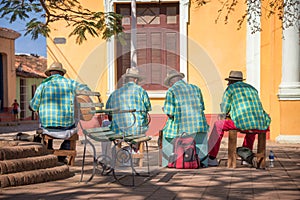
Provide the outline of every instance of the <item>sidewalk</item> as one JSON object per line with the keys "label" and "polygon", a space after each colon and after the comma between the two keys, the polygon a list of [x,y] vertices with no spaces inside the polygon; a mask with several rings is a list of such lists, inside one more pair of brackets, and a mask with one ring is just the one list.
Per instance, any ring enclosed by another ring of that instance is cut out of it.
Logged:
{"label": "sidewalk", "polygon": [[[79,143],[75,166],[69,168],[75,175],[68,179],[45,183],[0,189],[0,199],[35,199],[46,200],[51,199],[55,200],[66,199],[120,199],[124,200],[129,199],[161,199],[165,200],[174,199],[270,199],[274,200],[279,199],[300,199],[300,145],[279,144],[268,142],[267,147],[267,152],[272,149],[275,154],[275,167],[261,170],[244,166],[238,165],[236,169],[228,169],[226,166],[226,152],[227,138],[223,138],[221,149],[218,158],[222,160],[219,167],[211,167],[193,170],[182,170],[163,168],[159,168],[155,162],[151,164],[151,178],[139,177],[136,179],[137,187],[128,187],[122,186],[116,183],[111,176],[104,176],[96,175],[93,180],[88,183],[83,182],[79,183],[80,177],[83,145]],[[152,155],[157,155],[157,148],[154,142],[150,147]],[[86,181],[90,174],[85,174],[84,178]],[[91,173],[89,166],[88,173]]]}

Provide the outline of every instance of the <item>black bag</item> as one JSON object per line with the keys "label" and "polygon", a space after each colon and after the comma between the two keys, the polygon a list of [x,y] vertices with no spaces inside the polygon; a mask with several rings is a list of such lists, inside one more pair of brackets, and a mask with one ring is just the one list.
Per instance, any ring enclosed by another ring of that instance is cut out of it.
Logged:
{"label": "black bag", "polygon": [[238,147],[236,150],[238,156],[242,158],[245,161],[250,164],[254,163],[253,162],[254,154],[251,149],[250,149],[246,147]]}

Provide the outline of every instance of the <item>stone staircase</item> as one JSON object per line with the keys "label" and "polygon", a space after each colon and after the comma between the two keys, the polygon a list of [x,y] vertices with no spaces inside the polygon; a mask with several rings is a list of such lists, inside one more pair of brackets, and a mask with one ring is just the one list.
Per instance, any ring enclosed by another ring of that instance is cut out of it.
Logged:
{"label": "stone staircase", "polygon": [[43,144],[32,142],[10,141],[0,140],[0,188],[38,183],[47,182],[67,178],[72,176],[67,165],[60,164],[57,160],[57,156],[50,154]]}

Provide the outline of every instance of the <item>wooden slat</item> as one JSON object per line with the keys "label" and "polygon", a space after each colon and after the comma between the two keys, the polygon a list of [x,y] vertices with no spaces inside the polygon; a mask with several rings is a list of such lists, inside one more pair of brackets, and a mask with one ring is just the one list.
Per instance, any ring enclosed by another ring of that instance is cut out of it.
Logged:
{"label": "wooden slat", "polygon": [[116,133],[112,131],[108,131],[110,132],[96,132],[88,134],[87,135],[87,136],[102,137],[110,137],[116,135]]}
{"label": "wooden slat", "polygon": [[90,91],[84,90],[76,90],[76,95],[92,96],[99,96],[100,97],[101,96],[99,92]]}
{"label": "wooden slat", "polygon": [[112,130],[108,127],[97,127],[95,128],[86,129],[84,130],[85,134],[88,134],[102,132],[108,132]]}
{"label": "wooden slat", "polygon": [[152,139],[153,138],[147,136],[145,137],[137,138],[132,140],[131,143],[136,144],[134,143],[144,142],[148,141]]}
{"label": "wooden slat", "polygon": [[125,140],[131,140],[136,139],[147,136],[144,134],[140,134],[142,135],[131,135],[125,136]]}
{"label": "wooden slat", "polygon": [[76,156],[76,150],[53,150],[53,154],[59,156]]}
{"label": "wooden slat", "polygon": [[[113,132],[103,132],[102,134],[100,133],[96,133],[88,134],[87,136],[91,138],[96,141],[112,141],[117,139],[121,139],[123,138],[122,135],[117,134]],[[109,134],[106,134],[107,133]]]}
{"label": "wooden slat", "polygon": [[79,103],[79,107],[82,108],[89,108],[102,107],[100,108],[104,107],[104,104],[102,103],[97,103],[89,102],[85,102],[83,103]]}
{"label": "wooden slat", "polygon": [[116,108],[117,109],[107,109],[95,110],[94,113],[98,113],[111,114],[116,113],[120,110]]}

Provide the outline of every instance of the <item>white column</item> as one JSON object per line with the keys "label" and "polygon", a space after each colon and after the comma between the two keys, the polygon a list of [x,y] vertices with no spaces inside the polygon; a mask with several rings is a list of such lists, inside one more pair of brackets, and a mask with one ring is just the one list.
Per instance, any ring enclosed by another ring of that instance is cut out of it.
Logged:
{"label": "white column", "polygon": [[136,50],[137,46],[136,31],[137,33],[136,26],[137,21],[136,16],[136,0],[131,0],[131,67],[136,67],[137,65],[137,57]]}
{"label": "white column", "polygon": [[257,90],[260,94],[260,77],[261,79],[260,72],[261,69],[260,64],[260,44],[261,46],[260,39],[260,34],[259,32],[252,34],[250,26],[251,26],[248,22],[247,25],[247,33],[246,52],[246,67],[247,73],[246,82],[250,84],[257,89]]}
{"label": "white column", "polygon": [[187,79],[187,45],[188,41],[187,32],[187,24],[189,21],[189,0],[180,0],[179,2],[180,24],[179,22],[180,40],[180,72],[184,73],[186,75],[185,80]]}
{"label": "white column", "polygon": [[282,49],[282,81],[279,87],[279,92],[278,96],[280,100],[300,100],[300,48],[299,44],[300,44],[299,31],[298,27],[293,26],[283,30]]}
{"label": "white column", "polygon": [[[107,58],[108,76],[108,89],[106,95],[109,96],[115,89],[115,70],[114,63],[115,61],[114,56],[115,48],[114,43],[114,39],[111,39],[107,41]],[[105,0],[104,2],[105,12],[113,12],[114,10],[114,2],[109,0]]]}

